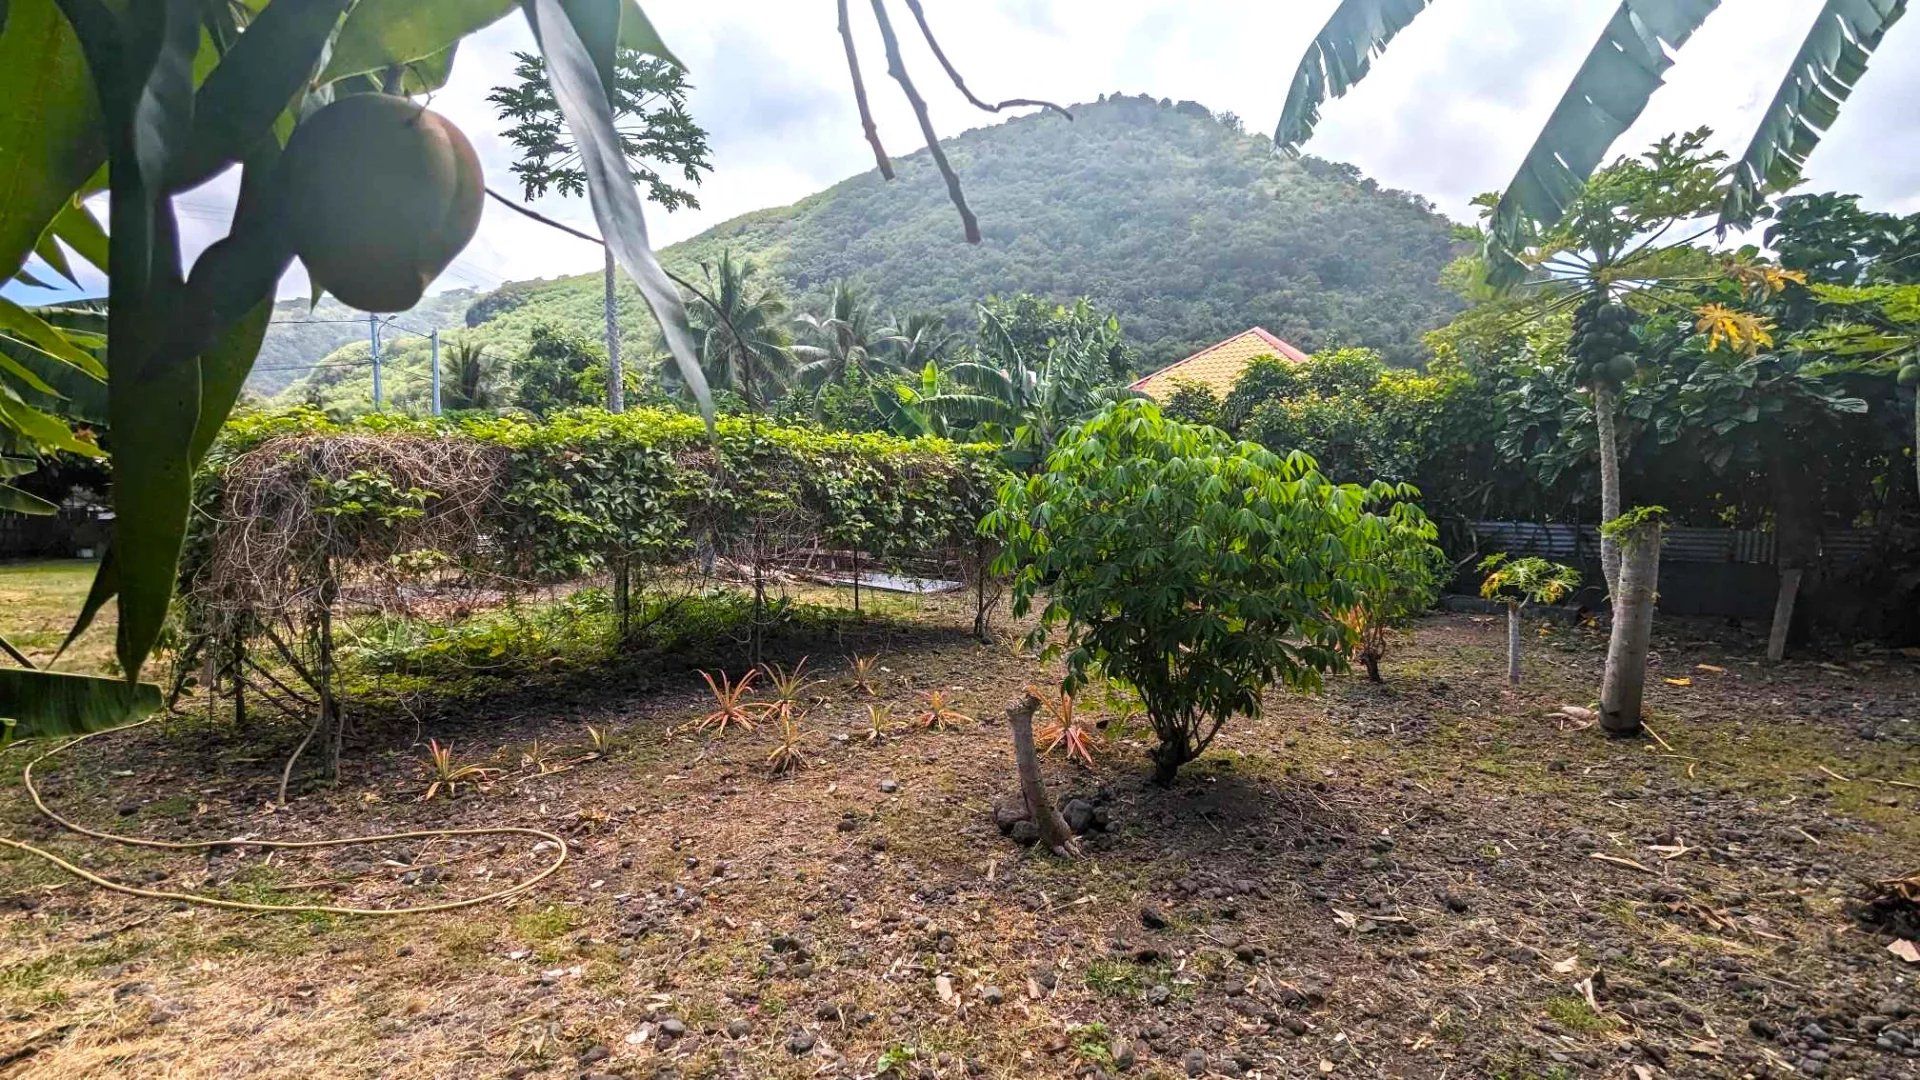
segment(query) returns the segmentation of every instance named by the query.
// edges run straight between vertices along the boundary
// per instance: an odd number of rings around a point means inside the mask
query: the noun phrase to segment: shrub
[[[1337,617],[1388,585],[1387,572],[1372,554],[1400,528],[1425,521],[1416,506],[1402,501],[1382,515],[1373,508],[1415,494],[1407,487],[1335,485],[1324,478],[1305,454],[1281,456],[1208,427],[1169,421],[1148,401],[1127,401],[1110,407],[1064,435],[1042,473],[1002,485],[1000,506],[982,525],[1005,541],[998,569],[1013,575],[1015,612],[1024,615],[1045,594],[1035,642],[1059,626],[1065,638],[1048,648],[1067,657],[1064,692],[1076,692],[1094,672],[1122,680],[1139,693],[1160,743],[1153,752],[1156,780],[1170,783],[1180,766],[1202,752],[1232,715],[1258,715],[1262,690],[1275,681],[1294,687],[1316,687],[1323,672],[1343,669],[1355,636]]]

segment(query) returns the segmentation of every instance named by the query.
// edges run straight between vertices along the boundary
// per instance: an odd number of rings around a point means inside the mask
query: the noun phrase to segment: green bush
[[[1263,690],[1275,680],[1294,688],[1316,687],[1322,673],[1344,669],[1356,636],[1339,616],[1393,586],[1382,552],[1429,528],[1405,486],[1333,484],[1304,453],[1281,456],[1211,428],[1168,420],[1148,401],[1118,403],[1064,435],[1041,473],[1002,485],[1000,506],[981,526],[1005,543],[997,568],[1013,575],[1015,612],[1024,615],[1044,595],[1036,642],[1059,626],[1068,670],[1063,690],[1074,691],[1096,672],[1135,688],[1160,739],[1153,755],[1157,780],[1170,783],[1179,767],[1202,752],[1232,715],[1258,715]]]

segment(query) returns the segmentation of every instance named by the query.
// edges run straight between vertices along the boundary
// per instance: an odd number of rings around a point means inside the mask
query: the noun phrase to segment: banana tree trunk
[[[1022,796],[1031,819],[1038,828],[1041,845],[1059,856],[1078,854],[1078,844],[1067,824],[1049,799],[1041,777],[1032,729],[1032,717],[1041,703],[1032,693],[1028,693],[1007,708],[1007,714],[1013,737],[1017,770]]]
[[[620,347],[620,335],[617,316],[615,263],[611,247],[606,248],[604,271],[604,303],[605,343],[608,360],[607,391],[607,410],[618,414],[624,411],[624,385]]]
[[[1601,487],[1601,522],[1611,522],[1621,514],[1621,501],[1614,389],[1603,380],[1597,380],[1592,393],[1597,429]],[[1619,542],[1603,534],[1600,540],[1600,556],[1604,578],[1611,596],[1619,591],[1622,557]]]
[[[1648,648],[1658,584],[1661,526],[1657,519],[1644,522],[1619,538],[1622,558],[1620,586],[1613,590],[1613,612],[1609,645],[1601,693],[1600,724],[1607,733],[1619,735],[1635,734],[1641,730]]]
[[[1517,687],[1521,684],[1521,606],[1518,602],[1508,601],[1507,608],[1508,651],[1508,679],[1510,684]]]

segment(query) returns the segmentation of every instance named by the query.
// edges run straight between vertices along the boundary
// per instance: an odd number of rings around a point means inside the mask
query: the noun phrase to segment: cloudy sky
[[[1503,186],[1617,0],[1437,0],[1399,39],[1361,88],[1329,106],[1308,152],[1352,163],[1385,185],[1419,192],[1462,221],[1474,193]],[[948,54],[982,98],[1037,97],[1070,103],[1117,91],[1193,100],[1238,114],[1252,130],[1271,131],[1302,49],[1334,5],[1325,0],[923,0]],[[710,132],[715,169],[700,191],[701,209],[651,215],[656,244],[671,243],[746,211],[788,203],[873,165],[856,118],[832,5],[823,0],[646,0],[644,7],[692,74],[692,114]],[[1738,154],[1820,4],[1818,0],[1738,0],[1723,5],[1693,38],[1640,122],[1615,148],[1625,152],[1669,131],[1710,124],[1727,151]],[[1920,17],[1891,30],[1864,82],[1811,162],[1810,188],[1858,191],[1871,207],[1920,210]],[[492,287],[505,280],[592,270],[599,265],[598,248],[554,232],[489,202],[479,235],[439,285]],[[532,48],[523,20],[515,14],[463,45],[450,84],[431,101],[473,138],[494,186],[511,190],[511,154],[485,96],[512,69],[512,52]],[[889,78],[867,4],[852,4],[868,87],[887,147],[898,156],[920,145],[915,121]],[[938,130],[945,136],[995,121],[959,99],[920,44],[904,6],[894,3],[895,21]],[[223,178],[180,200],[189,242],[206,243],[221,233],[231,201],[231,178]],[[538,208],[593,231],[585,201],[549,197]],[[306,294],[298,264],[282,284],[282,295]]]

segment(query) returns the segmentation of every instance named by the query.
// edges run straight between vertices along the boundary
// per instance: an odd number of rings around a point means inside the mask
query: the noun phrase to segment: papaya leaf
[[[17,273],[47,227],[106,158],[99,113],[81,46],[54,0],[13,0],[0,41],[0,100],[8,103],[0,112],[0,281]]]
[[[605,84],[601,81],[592,56],[560,0],[523,0],[523,9],[547,63],[552,88],[581,157],[581,167],[588,175],[590,202],[601,233],[622,268],[634,280],[658,322],[686,387],[692,392],[710,429],[714,420],[713,399],[699,362],[680,294],[658,262],[650,246],[642,206],[631,179]]]
[[[343,23],[319,82],[324,84],[355,75],[378,72],[396,64],[408,64],[435,56],[468,35],[495,22],[513,10],[515,0],[359,0]]]
[[[113,727],[153,714],[162,708],[162,692],[158,685],[76,674],[14,668],[0,668],[0,720],[8,724],[0,742],[78,735]]]

